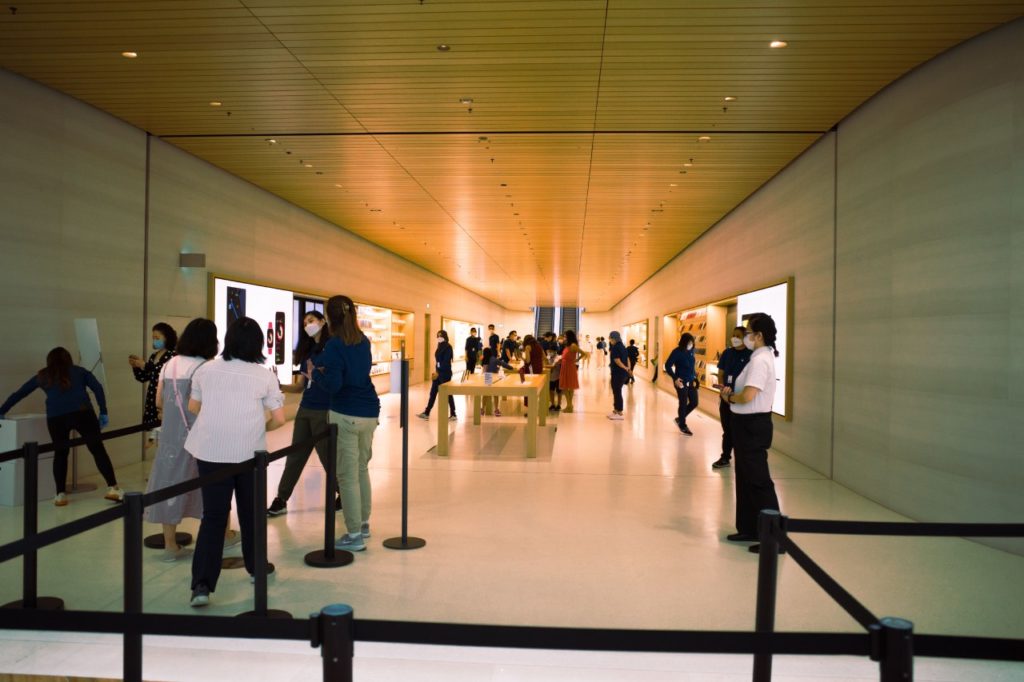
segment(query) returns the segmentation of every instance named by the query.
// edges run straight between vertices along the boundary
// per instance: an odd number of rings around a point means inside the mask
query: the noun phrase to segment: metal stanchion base
[[[317,550],[306,554],[304,558],[305,563],[312,567],[322,568],[341,567],[353,563],[354,557],[351,552],[335,549],[333,559],[327,559],[325,550]]]
[[[292,619],[293,617],[291,613],[281,610],[269,609],[264,613],[259,613],[255,611],[249,611],[238,614],[237,617],[258,617],[276,619]]]
[[[64,610],[64,600],[54,597],[36,597],[36,607],[26,607],[22,599],[5,604],[0,608],[7,609],[22,609],[31,608],[32,610],[53,611],[57,611]]]
[[[152,549],[165,549],[165,543],[163,533],[148,536],[144,538],[144,547]],[[189,546],[193,541],[193,537],[190,533],[182,532],[176,532],[176,542],[181,547]]]
[[[426,540],[415,537],[408,537],[404,538],[398,537],[383,540],[383,546],[390,549],[401,550],[410,550],[422,548],[426,545]]]

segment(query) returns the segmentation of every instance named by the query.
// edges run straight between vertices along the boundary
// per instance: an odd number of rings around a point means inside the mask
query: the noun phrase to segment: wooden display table
[[[439,386],[438,404],[438,431],[437,452],[438,456],[448,456],[448,432],[449,420],[448,397],[452,395],[465,395],[473,397],[472,413],[474,426],[480,425],[481,404],[483,396],[506,397],[515,396],[532,397],[535,401],[527,410],[526,458],[535,458],[537,446],[537,425],[545,426],[549,402],[548,387],[548,373],[527,376],[523,380],[516,371],[499,380],[496,374],[491,385],[485,385],[483,373],[467,376],[463,382],[448,382]]]

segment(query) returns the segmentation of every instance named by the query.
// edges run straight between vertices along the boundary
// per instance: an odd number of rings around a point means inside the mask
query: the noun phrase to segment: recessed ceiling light
[[[670,183],[671,188],[672,187],[676,187],[677,185],[677,183]]]
[[[682,165],[687,168],[692,167],[693,164],[690,162],[686,162]]]
[[[268,139],[264,140],[270,144],[276,144],[277,142],[277,140],[272,138],[266,138]]]
[[[307,168],[312,168],[313,166],[313,164],[312,164],[307,163],[303,165]]]
[[[337,188],[341,188],[344,186],[340,184],[338,184],[336,182],[335,187]]]
[[[121,53],[121,56],[128,59],[134,59],[138,57],[138,53],[133,51],[125,51]]]
[[[699,143],[700,142],[708,142],[711,140],[711,136],[703,135],[698,138]]]
[[[218,101],[210,101],[209,104],[212,107],[218,107],[222,106],[222,102]]]
[[[447,44],[442,43],[442,44],[437,45],[437,50],[441,52],[447,52],[451,49],[449,45]]]
[[[732,102],[737,101],[738,98],[734,96],[724,96],[724,101],[728,102]]]
[[[468,97],[463,97],[459,99],[459,102],[464,105],[468,105],[473,103],[473,99]]]
[[[784,41],[780,40],[773,40],[770,44],[770,48],[783,48],[787,47],[788,43]]]

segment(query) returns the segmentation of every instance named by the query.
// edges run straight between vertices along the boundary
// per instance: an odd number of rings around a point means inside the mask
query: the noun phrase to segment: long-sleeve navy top
[[[453,359],[453,349],[450,343],[444,342],[439,344],[435,352],[435,372],[437,373],[439,382],[444,383],[452,380],[453,373],[452,365]]]
[[[679,379],[687,383],[692,382],[696,380],[695,364],[695,356],[692,350],[689,351],[683,348],[677,347],[671,353],[666,361],[664,368],[667,375],[674,380]]]
[[[318,359],[323,368],[316,370],[314,381],[321,381],[330,395],[330,411],[354,417],[380,417],[380,401],[371,379],[372,355],[370,341],[364,337],[358,344],[346,345],[339,337],[332,337],[325,346],[322,354]]]
[[[8,398],[0,408],[0,414],[5,414],[19,402],[39,387],[46,393],[45,403],[47,417],[53,417],[73,413],[83,409],[91,409],[92,404],[85,388],[91,389],[96,399],[101,414],[107,414],[107,406],[103,387],[91,372],[79,366],[73,366],[70,371],[70,388],[64,389],[58,384],[46,387],[41,386],[38,376],[34,376]]]

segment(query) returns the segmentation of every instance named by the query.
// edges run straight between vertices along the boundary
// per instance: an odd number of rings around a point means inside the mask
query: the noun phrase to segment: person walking
[[[74,430],[86,440],[86,446],[93,457],[97,468],[109,486],[104,498],[118,503],[123,500],[123,491],[119,488],[112,463],[100,437],[101,429],[108,425],[109,420],[104,390],[100,383],[90,371],[73,364],[70,353],[64,347],[55,347],[46,356],[46,366],[8,397],[0,408],[0,419],[5,418],[10,409],[36,389],[42,389],[46,396],[45,405],[48,431],[52,442],[57,446],[54,451],[53,470],[56,493],[54,506],[67,506],[67,477],[69,448],[66,444]],[[98,419],[87,392],[87,388],[92,391],[99,409]]]
[[[479,355],[482,350],[482,341],[477,335],[477,329],[474,327],[470,329],[470,335],[466,340],[465,344],[466,364],[466,370],[468,374],[474,374],[479,357]]]
[[[581,360],[581,367],[588,370],[590,363],[590,356],[593,351],[593,342],[592,342],[589,334],[584,336],[585,337],[581,347],[585,354]]]
[[[598,355],[598,360],[597,365],[599,368],[605,366],[606,356],[606,344],[604,338],[599,336],[600,337],[596,337],[596,347]]]
[[[497,357],[499,354],[499,345],[501,340],[499,335],[495,332],[495,326],[493,323],[488,325],[488,345]]]
[[[313,444],[307,442],[315,435],[327,429],[330,396],[322,382],[313,381],[313,369],[321,365],[321,356],[330,335],[324,315],[317,311],[310,311],[303,317],[303,332],[294,354],[294,364],[301,368],[295,374],[295,381],[290,385],[282,387],[282,391],[288,393],[301,393],[302,397],[293,424],[291,446],[307,443],[301,449],[287,455],[285,467],[278,485],[277,493],[267,511],[269,516],[278,516],[287,513],[287,503],[314,448],[325,471],[328,467],[328,444],[325,438]],[[335,509],[340,509],[340,495],[335,498]]]
[[[175,354],[178,337],[175,331],[169,324],[159,322],[152,327],[152,347],[154,351],[146,361],[139,356],[129,355],[129,363],[132,368],[135,379],[141,383],[148,383],[144,402],[143,423],[156,422],[156,427],[147,433],[147,440],[151,444],[156,440],[158,432],[160,419],[156,404],[159,376],[164,366]]]
[[[623,403],[622,390],[624,384],[632,378],[632,369],[629,363],[629,358],[618,331],[609,332],[611,386],[613,398],[613,410],[608,416],[609,420],[620,421],[624,419],[623,411],[624,407]]]
[[[564,334],[565,338],[565,345],[561,355],[561,365],[559,371],[559,387],[566,398],[566,406],[563,413],[574,413],[573,399],[575,390],[579,388],[578,372],[576,363],[578,355],[586,356],[587,354],[579,348],[577,337],[573,330],[566,330]]]
[[[161,433],[153,466],[147,482],[147,493],[184,482],[198,477],[197,461],[184,449],[189,431],[195,422],[196,416],[188,410],[193,375],[203,364],[216,356],[218,348],[217,329],[213,321],[200,318],[193,320],[186,326],[177,345],[177,354],[165,363],[157,383],[156,406],[161,412],[162,422]],[[186,557],[192,552],[177,545],[177,527],[185,517],[201,519],[203,510],[200,490],[195,490],[145,508],[144,518],[148,523],[161,524],[164,541],[163,561],[172,562]],[[229,531],[227,540],[237,538],[239,534]]]
[[[196,459],[199,476],[207,476],[252,459],[256,451],[267,449],[266,433],[285,425],[284,398],[275,373],[264,370],[265,334],[259,323],[249,317],[240,317],[227,328],[222,356],[200,366],[192,376],[189,411],[198,415],[185,441],[185,451]],[[203,513],[192,562],[191,607],[207,606],[219,580],[226,531],[233,497],[238,511],[243,558],[246,570],[251,575],[255,572],[253,510],[254,470],[250,468],[202,488]],[[267,410],[272,418],[264,420]]]
[[[342,503],[345,531],[335,543],[336,548],[345,551],[363,551],[366,547],[365,542],[371,535],[369,522],[372,509],[372,488],[368,468],[372,455],[373,435],[379,423],[380,401],[371,379],[372,355],[370,342],[359,328],[354,303],[347,296],[333,296],[325,306],[332,337],[324,348],[322,373],[330,398],[329,422],[338,426],[337,451],[337,474]]]
[[[444,330],[439,330],[436,339],[438,344],[435,353],[435,369],[432,375],[432,382],[427,405],[424,411],[416,416],[425,420],[429,419],[430,412],[434,405],[437,397],[440,385],[450,382],[453,377],[453,349],[448,340],[448,333]],[[448,401],[450,410],[449,421],[456,421],[457,419],[454,397],[449,394]]]
[[[527,334],[523,340],[523,364],[519,370],[520,375],[525,381],[525,376],[529,374],[544,376],[544,368],[545,354],[541,345],[533,335]],[[524,397],[524,407],[529,407],[528,397]],[[544,406],[534,406],[538,409],[544,409]]]
[[[746,333],[746,328],[741,326],[734,329],[730,340],[731,346],[724,351],[719,359],[717,377],[720,390],[724,388],[734,389],[736,379],[749,361],[752,352],[744,346],[743,339]],[[724,395],[720,395],[719,408],[720,420],[723,432],[722,437],[722,453],[719,459],[712,463],[712,469],[720,469],[729,466],[733,449],[731,421],[732,415],[729,403]]]
[[[633,385],[635,381],[633,374],[639,359],[640,351],[634,339],[630,339],[628,347],[625,349],[628,357],[630,373],[628,384]]]
[[[670,354],[664,366],[665,373],[672,379],[679,403],[677,412],[676,423],[680,431],[687,436],[693,435],[686,422],[687,416],[697,407],[698,395],[695,366],[694,339],[693,335],[689,333],[683,333],[680,338],[678,346]]]
[[[736,379],[735,389],[723,388],[722,392],[730,405],[732,414],[732,436],[735,453],[736,525],[737,533],[727,536],[727,540],[734,542],[756,540],[758,519],[761,509],[780,510],[779,504],[767,461],[768,450],[772,444],[773,433],[772,412],[776,389],[775,359],[778,355],[776,324],[768,314],[756,313],[748,319],[748,329],[743,341],[746,348],[752,351],[749,361]],[[749,552],[758,553],[759,544],[749,547]]]

